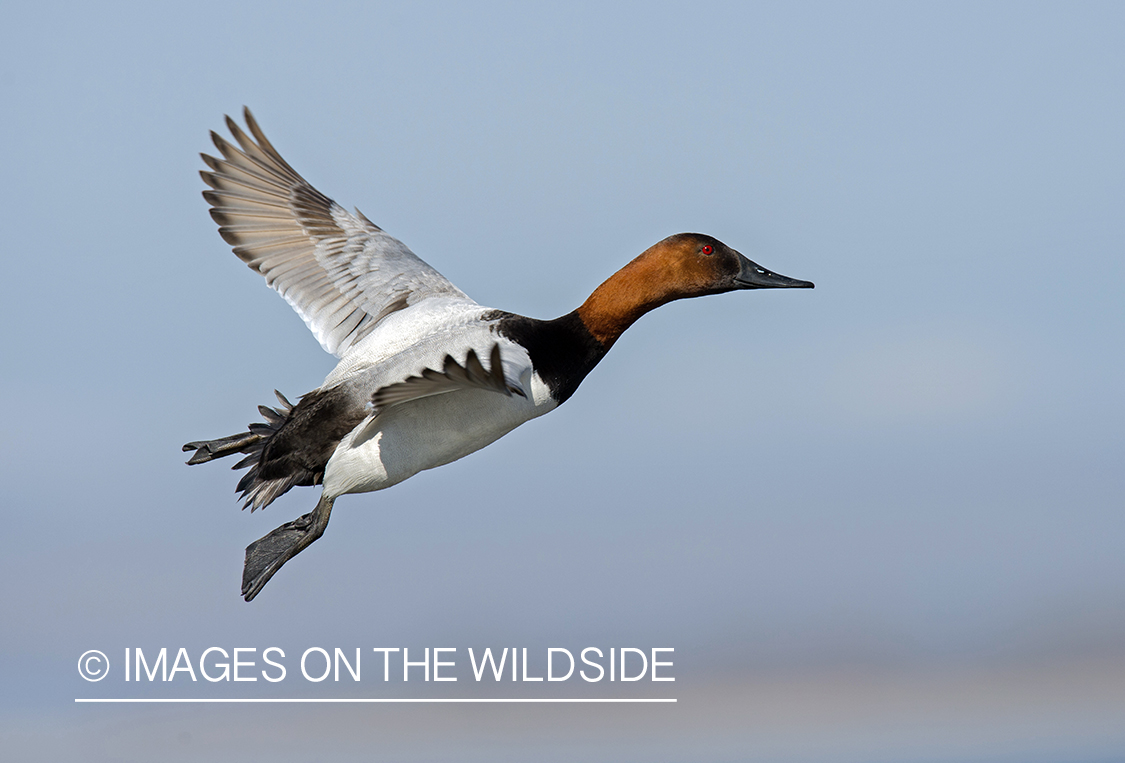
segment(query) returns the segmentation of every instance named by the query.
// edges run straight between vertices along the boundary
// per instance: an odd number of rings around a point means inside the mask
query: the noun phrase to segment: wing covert
[[[212,131],[211,137],[222,158],[201,155],[210,170],[200,174],[211,190],[203,192],[221,234],[237,256],[265,277],[267,283],[286,299],[329,353],[342,357],[388,315],[431,297],[444,297],[475,304],[470,298],[408,249],[403,243],[388,235],[359,212],[351,214],[305,181],[278,153],[264,135],[248,108],[243,113],[251,135],[247,135],[229,116],[225,120],[237,147]]]

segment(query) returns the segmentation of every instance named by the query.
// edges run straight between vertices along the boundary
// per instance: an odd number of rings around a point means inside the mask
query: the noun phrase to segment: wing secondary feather
[[[514,394],[527,399],[527,395],[519,385],[508,381],[505,377],[499,344],[494,344],[490,353],[490,368],[485,369],[475,350],[470,349],[463,364],[446,354],[441,371],[427,368],[418,375],[409,377],[404,381],[381,387],[372,394],[371,404],[374,409],[374,416],[354,438],[353,445],[361,444],[372,437],[379,428],[379,416],[389,408],[411,401],[462,390],[476,389],[495,392],[510,397]]]
[[[450,355],[445,356],[442,370],[424,369],[420,375],[410,377],[401,382],[382,387],[373,393],[371,402],[378,411],[409,401],[465,389],[481,389],[498,392],[510,396],[514,393],[522,397],[527,396],[518,386],[507,383],[504,374],[499,345],[494,344],[490,354],[490,369],[486,370],[474,350],[470,349],[463,365],[459,363]]]

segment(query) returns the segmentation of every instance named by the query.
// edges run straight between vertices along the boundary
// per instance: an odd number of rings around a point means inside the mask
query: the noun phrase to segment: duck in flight
[[[812,283],[772,273],[711,236],[691,233],[672,235],[649,248],[604,282],[576,310],[553,320],[538,320],[479,305],[359,211],[352,214],[311,186],[280,156],[246,108],[247,133],[230,117],[225,120],[237,146],[212,131],[220,158],[201,155],[209,170],[200,172],[209,189],[203,193],[223,240],[296,310],[325,350],[341,359],[322,385],[292,404],[278,392],[278,407],[258,406],[264,421],[237,435],[185,444],[192,465],[242,453],[233,469],[249,468],[236,487],[251,510],[263,508],[294,486],[323,485],[314,510],[270,532],[247,547],[241,593],[250,602],[282,565],[323,535],[335,500],[345,494],[382,490],[423,471],[458,460],[565,402],[620,336],[640,315],[674,300],[739,290],[771,288],[814,288]]]

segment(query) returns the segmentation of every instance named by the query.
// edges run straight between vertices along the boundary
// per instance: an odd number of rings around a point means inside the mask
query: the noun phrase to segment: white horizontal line
[[[75,698],[75,703],[673,703],[677,702],[677,698]]]

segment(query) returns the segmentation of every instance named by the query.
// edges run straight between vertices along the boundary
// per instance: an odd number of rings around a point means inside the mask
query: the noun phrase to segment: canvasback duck
[[[247,108],[243,113],[250,135],[228,116],[225,120],[237,147],[212,131],[211,137],[222,158],[201,155],[210,170],[200,172],[209,189],[203,193],[223,240],[297,311],[325,350],[341,359],[324,383],[292,404],[278,391],[279,407],[258,406],[265,422],[250,424],[246,433],[183,445],[193,465],[239,453],[246,456],[232,468],[250,468],[237,484],[246,508],[263,508],[294,486],[323,485],[315,510],[283,525],[246,547],[242,594],[250,602],[283,564],[323,535],[335,500],[345,494],[382,490],[423,471],[458,460],[567,401],[623,332],[644,313],[673,300],[745,289],[812,288],[814,284],[770,272],[711,236],[689,233],[675,234],[650,247],[603,283],[576,310],[553,320],[538,320],[479,305],[357,210],[353,215],[311,186],[278,154]]]

